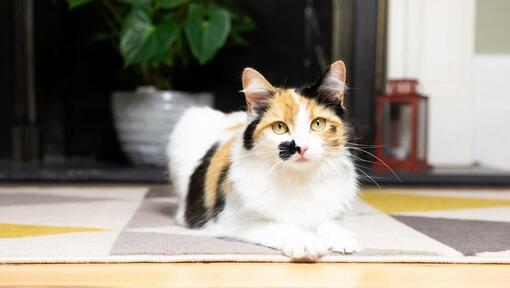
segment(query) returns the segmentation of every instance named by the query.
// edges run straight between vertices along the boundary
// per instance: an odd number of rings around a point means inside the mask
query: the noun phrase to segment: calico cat
[[[170,177],[180,201],[175,221],[181,225],[200,230],[205,234],[259,244],[278,249],[291,258],[315,260],[330,251],[349,253],[361,251],[361,246],[352,233],[346,230],[341,222],[342,215],[348,211],[351,201],[356,197],[358,189],[356,172],[346,145],[348,138],[348,125],[345,121],[344,98],[346,70],[343,61],[337,61],[328,68],[316,83],[301,89],[274,88],[262,75],[252,68],[246,68],[242,76],[243,92],[246,98],[247,111],[227,114],[208,108],[192,108],[186,111],[171,134],[168,149]]]

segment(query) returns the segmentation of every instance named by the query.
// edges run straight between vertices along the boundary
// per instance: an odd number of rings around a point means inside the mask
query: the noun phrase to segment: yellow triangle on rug
[[[387,213],[419,212],[443,210],[449,210],[475,208],[493,207],[510,206],[510,200],[502,199],[491,199],[464,197],[432,196],[398,193],[389,193],[370,192],[361,194],[361,199],[378,209]]]
[[[0,223],[0,238],[16,238],[34,236],[38,236],[54,234],[72,233],[79,232],[92,232],[105,231],[104,229],[96,228],[75,227],[57,226],[30,225],[4,223]]]

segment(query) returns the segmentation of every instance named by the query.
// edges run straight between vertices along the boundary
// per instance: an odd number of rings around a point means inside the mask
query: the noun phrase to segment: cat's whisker
[[[357,167],[355,167],[355,169],[365,175],[372,182],[380,189],[381,189],[381,187],[374,179],[361,169]]]
[[[281,159],[277,157],[274,157],[267,160],[262,164],[265,166],[267,165],[269,169],[270,168],[273,166],[277,166],[277,164],[280,164],[281,160]]]
[[[365,168],[366,169],[370,169],[370,167],[365,165],[357,164],[353,163],[356,168],[361,169]],[[371,178],[376,179],[387,179],[387,177],[379,176],[370,176]],[[357,176],[361,176],[363,175],[359,175]],[[367,170],[362,170],[365,171]]]
[[[274,158],[272,159],[270,159],[270,160],[263,163],[264,166],[267,166],[267,168],[271,168],[275,167],[278,163],[278,159]]]
[[[374,177],[372,177],[357,166],[359,165],[354,164],[355,169],[363,174],[364,175],[359,175],[357,176],[366,177],[365,179],[369,179],[372,183],[374,183],[380,190],[381,188],[380,184],[375,181]],[[320,162],[328,166],[336,174],[340,177],[343,176],[339,174],[337,170],[336,165],[331,164],[329,161],[324,161],[326,160]]]
[[[359,164],[354,164],[355,166],[361,168],[370,169],[370,166]]]
[[[385,147],[388,145],[378,145],[362,144],[350,142],[347,141],[346,144],[349,145],[360,147],[371,148],[381,147]]]
[[[267,177],[273,173],[273,171],[281,165],[281,163],[280,159],[276,159],[276,157],[268,166],[267,172],[265,173],[266,177]]]
[[[383,164],[376,162],[364,159],[352,154],[350,155],[353,159],[354,158],[359,161],[372,164],[375,165],[383,165]]]
[[[352,149],[363,152],[375,158],[376,159],[386,167],[396,178],[401,184],[402,182],[402,180],[400,178],[391,167],[390,167],[383,161],[378,157],[372,153],[369,152],[365,150],[360,148],[350,147],[350,149]]]
[[[240,156],[238,156],[238,159],[244,159],[249,157],[258,156],[262,156],[273,155],[277,154],[273,151],[258,151],[256,152],[252,152],[252,153]]]

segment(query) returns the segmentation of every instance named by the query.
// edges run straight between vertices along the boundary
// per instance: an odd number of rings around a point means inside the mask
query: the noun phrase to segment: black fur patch
[[[225,205],[225,195],[223,194],[218,194],[217,196],[215,205],[212,211],[211,219],[215,220],[218,216],[223,210]]]
[[[329,95],[325,95],[322,93],[318,92],[318,90],[314,90],[314,86],[309,86],[299,91],[302,96],[309,98],[313,98],[317,100],[318,104],[326,107],[332,110],[340,119],[344,119],[345,117],[346,112],[339,100],[333,98],[333,100]]]
[[[327,98],[318,96],[318,103],[321,105],[328,107],[328,108],[333,110],[337,116],[341,119],[345,119],[346,112],[341,103],[337,100],[331,100],[331,98],[327,97]]]
[[[290,141],[287,141],[280,143],[278,147],[280,151],[279,153],[279,157],[283,160],[287,160],[294,154],[299,150],[299,147],[296,147],[295,142],[294,140]]]
[[[245,130],[243,136],[243,145],[246,149],[250,150],[253,148],[254,142],[253,138],[253,134],[258,124],[260,123],[261,119],[262,118],[257,118],[250,123]]]
[[[219,145],[217,142],[210,148],[202,158],[200,164],[191,176],[186,201],[185,219],[189,227],[194,228],[199,228],[207,222],[207,207],[205,207],[204,199],[206,174],[209,164]]]
[[[333,110],[341,119],[345,119],[345,110],[340,102],[337,98],[333,96],[328,94],[322,90],[320,88],[325,78],[329,72],[329,67],[315,83],[309,86],[303,88],[298,91],[300,95],[308,98],[312,98],[316,99],[319,104]]]
[[[215,218],[223,211],[225,204],[225,191],[223,191],[223,185],[227,178],[229,172],[230,166],[230,164],[227,164],[222,170],[218,179],[216,195],[216,200],[212,213],[211,218]]]
[[[253,135],[255,130],[257,126],[260,122],[265,112],[267,111],[268,107],[267,105],[260,105],[256,107],[255,106],[254,111],[258,117],[250,123],[246,128],[243,135],[243,145],[247,150],[251,150],[252,149],[254,144]]]

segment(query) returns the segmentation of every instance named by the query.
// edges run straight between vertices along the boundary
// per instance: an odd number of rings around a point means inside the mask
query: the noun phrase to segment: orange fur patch
[[[342,121],[334,112],[327,108],[323,106],[319,105],[315,99],[305,99],[309,102],[306,104],[308,111],[310,111],[311,118],[312,120],[319,117],[326,119],[326,128],[319,132],[322,137],[329,147],[334,148],[339,147],[345,143],[346,139],[346,128]]]
[[[226,128],[225,131],[225,132],[230,133],[235,133],[241,130],[246,127],[246,124],[244,123],[240,123]]]
[[[290,129],[294,124],[294,120],[299,109],[299,104],[295,99],[293,90],[288,89],[276,88],[277,93],[274,96],[269,103],[269,108],[265,113],[253,135],[253,139],[256,141],[260,135],[262,131],[271,126],[272,123],[278,121],[282,121],[286,123]]]
[[[211,159],[211,161],[206,173],[204,203],[207,208],[213,208],[216,202],[218,187],[217,187],[219,178],[223,170],[226,166],[230,164],[231,160],[230,154],[235,138],[233,138],[221,145]]]

